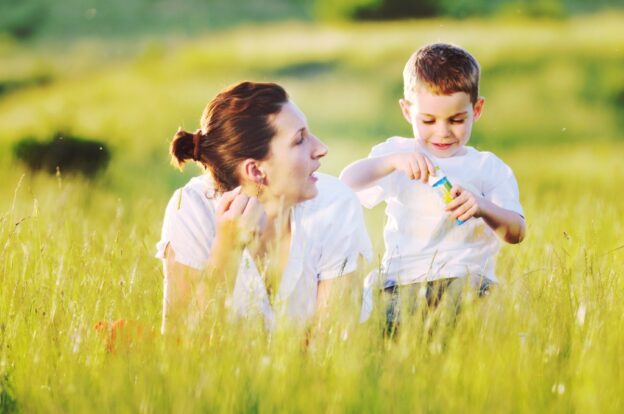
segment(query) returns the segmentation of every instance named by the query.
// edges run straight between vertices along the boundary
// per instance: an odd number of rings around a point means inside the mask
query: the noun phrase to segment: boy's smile
[[[401,99],[400,104],[404,116],[412,126],[415,138],[433,155],[442,158],[451,157],[463,153],[463,148],[470,138],[472,124],[480,117],[484,102],[483,98],[479,98],[473,107],[469,94],[462,92],[457,92],[450,95],[435,95],[422,86],[413,96],[411,101]]]

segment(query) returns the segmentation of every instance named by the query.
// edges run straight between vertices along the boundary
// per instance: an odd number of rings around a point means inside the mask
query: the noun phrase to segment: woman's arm
[[[206,310],[209,299],[216,299],[220,309],[224,304],[226,293],[232,291],[238,264],[242,251],[242,246],[235,242],[235,237],[229,234],[228,237],[216,237],[210,259],[205,269],[199,270],[182,264],[176,261],[174,250],[168,245],[165,252],[165,259],[163,263],[166,280],[163,304],[163,312],[162,331],[167,327],[176,327],[185,326],[189,320],[194,320],[202,315]]]
[[[203,292],[199,292],[199,287],[201,280],[201,271],[179,263],[175,259],[175,253],[169,244],[165,251],[165,259],[163,263],[165,278],[163,301],[162,331],[171,326],[179,326],[184,323],[184,319],[190,312],[191,304],[194,296],[197,297],[196,302],[198,308],[203,307],[205,299]],[[198,313],[200,309],[195,309]]]
[[[176,262],[174,249],[169,244],[165,251],[164,270],[166,278],[163,306],[163,332],[166,325],[184,326],[187,318],[196,318],[204,313],[209,299],[216,299],[219,309],[223,307],[227,292],[232,292],[240,258],[245,242],[249,242],[254,235],[258,235],[265,219],[263,210],[258,200],[240,193],[240,188],[223,195],[216,209],[216,234],[211,246],[209,258],[204,269],[200,270]]]
[[[359,279],[354,272],[335,278],[318,281],[317,296],[317,304],[312,333],[316,334],[328,332],[331,326],[339,326],[344,327],[353,323],[359,314],[360,308],[361,287],[358,283]]]

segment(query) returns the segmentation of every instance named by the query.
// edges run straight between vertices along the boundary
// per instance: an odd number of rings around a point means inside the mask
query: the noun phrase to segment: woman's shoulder
[[[204,175],[193,177],[182,187],[178,188],[173,194],[169,202],[168,211],[174,210],[178,212],[190,212],[200,210],[204,211],[208,210],[210,211],[214,210],[214,205],[216,201],[216,193],[210,177]]]
[[[192,178],[180,189],[183,191],[190,194],[194,194],[202,197],[206,199],[214,199],[216,196],[216,192],[214,184],[211,178],[207,174],[203,174]]]

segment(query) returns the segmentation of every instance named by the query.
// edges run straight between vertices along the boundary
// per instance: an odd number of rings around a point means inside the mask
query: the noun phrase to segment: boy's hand
[[[476,195],[469,191],[464,189],[458,185],[454,185],[450,191],[453,199],[446,207],[446,211],[451,212],[452,217],[461,221],[464,222],[473,217],[480,217],[482,212],[482,206],[483,198]]]
[[[409,179],[420,180],[424,183],[427,183],[430,175],[435,175],[435,171],[433,165],[426,156],[419,152],[416,151],[411,153],[401,153],[393,154],[388,157],[388,160],[393,169],[404,172]]]

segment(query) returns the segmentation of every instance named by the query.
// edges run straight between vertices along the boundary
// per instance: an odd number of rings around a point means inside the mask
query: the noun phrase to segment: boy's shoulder
[[[407,152],[411,152],[415,150],[416,146],[416,140],[413,138],[408,138],[397,136],[393,136],[382,142],[372,147],[369,157],[381,156],[390,154],[394,153]]]
[[[488,166],[503,167],[508,167],[504,161],[494,153],[490,151],[485,151],[479,150],[473,147],[466,146],[467,154],[466,153],[467,158],[477,163],[479,168]]]

